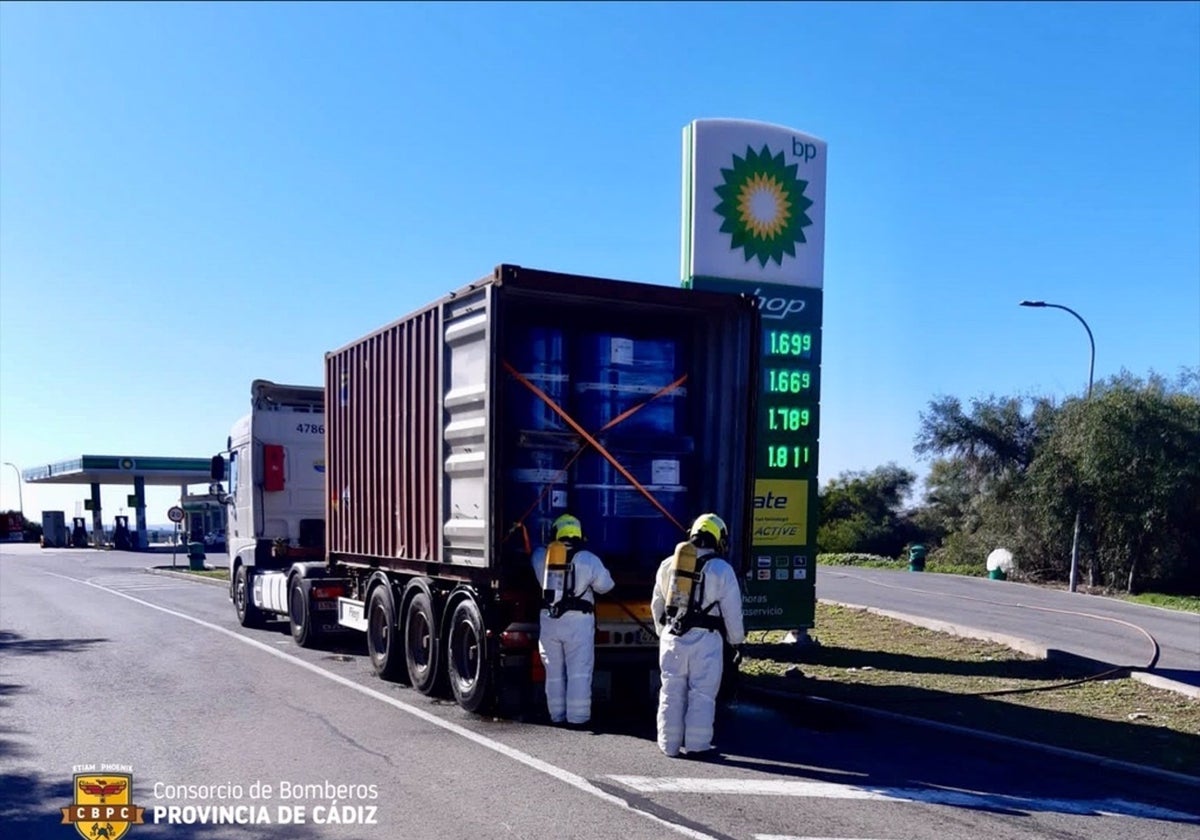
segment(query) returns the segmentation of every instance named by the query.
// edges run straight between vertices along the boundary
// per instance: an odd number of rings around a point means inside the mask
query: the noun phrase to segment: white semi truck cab
[[[278,384],[260,379],[251,384],[251,412],[234,423],[224,453],[213,458],[213,480],[229,482],[224,498],[228,511],[227,539],[230,562],[230,594],[242,626],[258,626],[273,618],[289,618],[296,641],[308,647],[323,633],[336,631],[336,598],[344,592],[338,581],[329,578],[324,558],[325,544],[324,496],[325,488],[325,442],[324,389],[317,387]]]

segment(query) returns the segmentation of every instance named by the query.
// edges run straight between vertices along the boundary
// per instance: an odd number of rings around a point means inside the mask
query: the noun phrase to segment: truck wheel
[[[308,596],[302,584],[301,577],[297,574],[292,577],[289,586],[289,594],[288,601],[291,632],[295,642],[302,647],[309,648],[316,646],[320,637],[320,632],[313,619]]]
[[[480,610],[473,599],[467,598],[458,602],[451,615],[447,639],[447,664],[450,687],[458,704],[468,712],[478,712],[489,702],[491,685],[491,663],[488,656],[486,635]]]
[[[425,591],[417,591],[408,603],[405,619],[405,654],[407,670],[412,686],[423,694],[429,695],[435,692],[439,666],[439,637],[437,623],[430,596]]]
[[[372,590],[368,601],[367,612],[368,623],[367,632],[367,643],[370,660],[375,673],[383,679],[393,681],[399,678],[404,672],[404,661],[399,642],[400,637],[397,630],[395,605],[390,586],[381,583]]]
[[[240,565],[235,574],[233,592],[233,599],[236,613],[241,626],[249,628],[261,627],[264,622],[262,614],[252,601],[251,574],[246,565]]]

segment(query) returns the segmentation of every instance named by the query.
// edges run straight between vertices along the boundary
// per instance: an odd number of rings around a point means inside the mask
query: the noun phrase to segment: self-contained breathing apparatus
[[[714,553],[699,557],[696,546],[689,542],[677,544],[672,561],[671,574],[664,613],[666,629],[674,635],[682,635],[692,628],[699,628],[717,631],[724,637],[725,627],[717,601],[703,608],[704,592],[703,568],[710,558],[718,556]],[[715,606],[719,611],[715,614],[710,613]]]
[[[584,598],[575,595],[575,572],[573,560],[579,548],[555,539],[547,546],[543,576],[543,604],[551,618],[559,618],[567,612],[574,611],[590,614],[594,612],[594,605]]]

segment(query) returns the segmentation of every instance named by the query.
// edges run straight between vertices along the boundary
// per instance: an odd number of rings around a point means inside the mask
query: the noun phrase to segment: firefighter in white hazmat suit
[[[650,607],[660,639],[659,656],[662,681],[657,716],[657,740],[661,751],[674,758],[683,749],[689,756],[711,754],[716,701],[723,670],[723,639],[735,647],[744,641],[742,602],[737,574],[723,555],[728,551],[728,531],[722,519],[711,513],[697,517],[689,532],[689,542],[678,544],[673,555],[665,559],[658,569]]]
[[[580,520],[565,513],[554,521],[555,541],[534,551],[531,560],[534,571],[543,588],[544,606],[540,614],[539,652],[545,669],[545,694],[551,722],[581,725],[589,722],[591,715],[592,682],[595,654],[594,593],[605,594],[615,586],[609,572],[597,555],[580,547],[583,538]]]

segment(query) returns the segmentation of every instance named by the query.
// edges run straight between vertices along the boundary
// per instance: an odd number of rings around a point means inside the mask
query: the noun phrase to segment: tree
[[[1046,444],[1045,466],[1038,464],[1038,472],[1053,470],[1049,479],[1038,483],[1044,499],[1057,474],[1072,473],[1084,511],[1089,548],[1101,579],[1135,592],[1143,581],[1154,581],[1159,588],[1179,589],[1200,579],[1200,479],[1200,399],[1171,387],[1163,378],[1152,375],[1146,382],[1124,372],[1101,384],[1090,401],[1077,401],[1065,406],[1056,433]]]
[[[1097,385],[1090,400],[1072,399],[1058,405],[1046,398],[1032,398],[1028,412],[1022,398],[991,398],[973,401],[968,413],[956,397],[939,397],[922,416],[915,452],[936,457],[927,480],[927,502],[913,513],[912,521],[941,538],[939,549],[952,562],[980,562],[990,549],[1002,545],[1013,550],[1024,573],[1062,580],[1069,570],[1068,554],[1075,511],[1082,510],[1081,551],[1093,572],[1093,582],[1117,583],[1132,592],[1147,582],[1164,591],[1200,592],[1200,473],[1200,369],[1185,371],[1173,385],[1154,374],[1145,382],[1124,372]]]
[[[914,526],[904,514],[902,508],[916,481],[916,474],[890,462],[870,472],[854,471],[843,472],[818,493],[821,516],[817,542],[823,552],[861,552],[897,557],[916,533]]]

